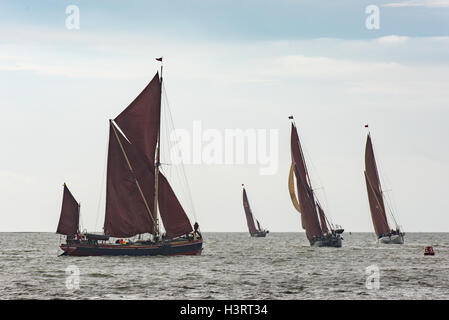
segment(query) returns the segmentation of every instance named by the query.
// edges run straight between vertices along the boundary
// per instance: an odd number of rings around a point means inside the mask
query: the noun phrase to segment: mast
[[[160,155],[160,126],[158,127],[157,138],[156,152],[155,163],[155,185],[154,206],[154,213],[157,226],[157,230],[159,230],[158,207],[159,184],[159,177]],[[161,97],[162,95],[162,83],[163,79],[162,75],[163,69],[162,61],[162,57],[158,59],[155,59],[161,62],[161,75],[160,80],[161,84],[160,88],[161,92]],[[161,98],[159,107],[161,111],[162,105],[162,100]],[[158,120],[160,124],[160,121],[161,116],[159,112],[159,118]]]

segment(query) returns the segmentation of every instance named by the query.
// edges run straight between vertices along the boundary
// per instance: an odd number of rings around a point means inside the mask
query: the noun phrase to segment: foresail
[[[170,239],[179,236],[187,234],[193,231],[191,224],[182,206],[165,176],[159,171],[159,187],[158,200],[160,214],[166,233],[166,237]]]
[[[326,218],[323,210],[319,204],[317,202],[317,207],[318,209],[321,226],[322,231],[325,235],[326,234],[330,231],[329,230],[327,226]]]
[[[64,185],[62,206],[60,215],[60,219],[58,224],[56,233],[64,235],[72,235],[76,234],[79,230],[79,205],[71,193],[65,183]]]
[[[262,229],[258,220],[256,218],[257,227],[258,231],[262,231]]]

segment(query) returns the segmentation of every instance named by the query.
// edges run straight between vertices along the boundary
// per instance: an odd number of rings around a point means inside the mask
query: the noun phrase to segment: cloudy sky
[[[64,181],[81,204],[83,226],[91,231],[101,231],[104,217],[104,194],[108,120],[118,115],[147,84],[159,67],[154,58],[163,55],[165,87],[175,127],[192,132],[195,121],[200,121],[204,130],[256,129],[277,131],[277,174],[261,176],[258,164],[186,164],[185,169],[193,199],[195,215],[203,231],[247,231],[242,203],[241,184],[245,184],[253,210],[263,226],[272,231],[301,231],[300,219],[290,202],[287,185],[290,162],[289,138],[290,130],[289,115],[294,114],[317,194],[333,221],[349,231],[373,231],[363,175],[363,158],[366,135],[365,123],[369,123],[386,195],[390,198],[397,218],[406,232],[420,231],[449,232],[449,148],[449,0],[337,1],[280,0],[98,1],[1,1],[0,8],[0,104],[2,113],[0,175],[0,231],[55,231],[58,222]],[[365,10],[370,4],[379,7],[379,29],[367,29],[365,22],[368,16]],[[68,29],[66,7],[75,4],[80,12],[79,29]],[[186,209],[193,215],[192,206],[186,202]],[[180,199],[185,197],[179,185]]]

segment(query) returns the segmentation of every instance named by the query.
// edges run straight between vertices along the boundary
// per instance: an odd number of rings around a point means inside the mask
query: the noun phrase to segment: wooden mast
[[[159,119],[159,124],[157,138],[156,154],[155,163],[155,184],[154,205],[154,212],[157,225],[159,223],[158,214],[158,199],[159,177],[160,155],[160,117]],[[161,94],[160,109],[161,111],[162,103],[162,83],[163,79],[162,75],[163,69],[162,61],[162,57],[159,59],[161,60],[157,59],[157,60],[161,62]],[[159,224],[158,226],[158,231],[159,229]]]

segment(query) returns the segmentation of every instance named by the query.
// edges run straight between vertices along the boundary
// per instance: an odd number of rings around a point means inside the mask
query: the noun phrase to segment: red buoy
[[[429,246],[425,247],[425,250],[424,255],[433,255],[435,254],[433,249],[432,246]]]

